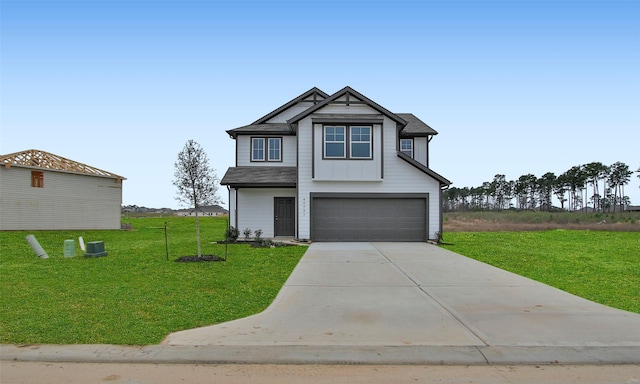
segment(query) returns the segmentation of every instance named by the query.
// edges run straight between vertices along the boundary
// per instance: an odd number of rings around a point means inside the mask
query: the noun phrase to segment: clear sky
[[[194,139],[205,149],[219,179],[234,162],[235,144],[224,131],[246,125],[315,86],[330,94],[348,85],[394,113],[412,112],[440,133],[430,143],[430,167],[460,187],[476,187],[500,173],[512,181],[524,174],[562,173],[573,166],[598,161],[608,165],[620,160],[636,171],[640,166],[640,1],[254,1],[111,1],[0,0],[1,85],[0,114],[0,154],[37,148],[124,176],[123,204],[179,208],[172,183],[176,156],[187,140]],[[640,204],[639,180],[635,172],[626,191],[635,205]],[[221,198],[227,199],[226,189],[220,188]]]

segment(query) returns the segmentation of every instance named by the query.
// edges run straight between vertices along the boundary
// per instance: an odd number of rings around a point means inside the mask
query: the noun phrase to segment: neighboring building
[[[332,95],[313,88],[249,125],[226,131],[236,142],[236,166],[228,169],[220,184],[229,186],[229,204],[230,224],[242,231],[246,228],[263,230],[263,236],[269,238],[281,236],[318,241],[424,241],[437,238],[442,229],[441,193],[451,182],[429,168],[429,142],[438,133],[412,114],[391,112],[348,86]]]
[[[636,206],[628,205],[625,209],[626,212],[640,212],[640,206]]]
[[[40,150],[29,150],[0,156],[0,230],[60,230],[83,229],[120,229],[120,224],[122,197],[122,182],[124,177]]]
[[[201,206],[198,211],[198,216],[222,216],[228,214],[227,210],[222,207],[218,205],[211,205],[209,206]],[[178,216],[195,216],[195,209],[192,208],[188,209],[184,209],[175,211]]]

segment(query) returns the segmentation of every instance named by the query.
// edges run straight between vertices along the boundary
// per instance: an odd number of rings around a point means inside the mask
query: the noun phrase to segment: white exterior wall
[[[427,165],[428,153],[427,138],[423,137],[415,137],[414,140],[414,159],[424,165]]]
[[[0,166],[0,230],[33,230],[120,229],[120,224],[122,197],[122,182],[115,179],[96,176],[26,168],[14,166],[8,169]],[[44,172],[44,188],[31,187],[31,170]]]
[[[315,180],[338,180],[349,181],[353,180],[364,181],[380,181],[382,176],[382,148],[380,145],[382,138],[382,126],[379,124],[372,125],[372,159],[361,159],[357,160],[339,159],[323,159],[323,124],[314,124],[314,163],[315,171],[313,175]]]
[[[434,239],[438,236],[434,234],[440,230],[440,186],[438,182],[401,159],[397,157],[396,140],[396,123],[384,116],[383,130],[384,134],[384,160],[383,179],[377,182],[367,181],[328,181],[312,180],[312,152],[312,127],[311,118],[307,117],[299,122],[298,129],[299,156],[298,183],[298,197],[297,201],[299,238],[310,238],[310,214],[309,209],[311,192],[336,192],[385,193],[429,193],[428,218],[429,222],[428,237]],[[337,107],[333,106],[330,112],[339,113],[354,113],[355,107]],[[359,107],[360,113],[371,113],[371,109]],[[326,112],[330,108],[326,108],[321,111]]]
[[[231,225],[238,228],[241,237],[244,229],[248,228],[252,230],[261,229],[263,238],[274,238],[274,197],[296,197],[296,192],[295,188],[240,188],[239,190],[231,189],[230,204],[230,209]]]
[[[245,135],[240,135],[236,138],[237,152],[237,166],[286,166],[291,167],[296,166],[296,136],[288,136],[266,135],[262,136],[258,135],[251,136]],[[251,162],[251,137],[282,137],[282,154],[281,152],[282,162],[262,161]]]

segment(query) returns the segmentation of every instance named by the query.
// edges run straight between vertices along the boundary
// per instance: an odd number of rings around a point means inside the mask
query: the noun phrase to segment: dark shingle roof
[[[241,127],[225,131],[233,138],[236,138],[238,134],[261,134],[263,135],[268,134],[289,135],[293,133],[287,123],[265,123],[261,124],[254,124]]]
[[[355,98],[382,114],[387,116],[401,125],[407,123],[399,116],[391,112],[348,86],[347,86],[322,101],[293,117],[287,121],[290,124],[294,124],[302,119],[318,110],[319,110],[330,104],[341,97],[346,95],[355,97]]]
[[[439,133],[433,129],[421,120],[414,115],[410,113],[398,113],[396,114],[406,121],[407,121],[407,125],[401,130],[401,136],[408,137],[435,135]]]
[[[283,167],[261,166],[248,167],[233,167],[229,168],[219,184],[235,187],[267,187],[271,186],[286,187],[295,187],[297,178],[296,167]]]
[[[431,177],[439,182],[441,186],[448,186],[452,183],[450,181],[429,168],[423,164],[419,162],[402,152],[398,151],[397,156]]]
[[[257,120],[253,124],[259,124],[264,123],[273,117],[302,101],[313,101],[314,103],[319,102],[330,96],[324,92],[316,87],[309,90],[295,98],[278,108],[266,115]]]

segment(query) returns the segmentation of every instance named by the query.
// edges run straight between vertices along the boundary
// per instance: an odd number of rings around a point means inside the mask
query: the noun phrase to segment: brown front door
[[[275,197],[274,208],[274,220],[275,236],[295,236],[295,197]]]

